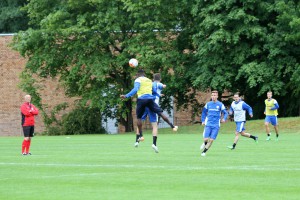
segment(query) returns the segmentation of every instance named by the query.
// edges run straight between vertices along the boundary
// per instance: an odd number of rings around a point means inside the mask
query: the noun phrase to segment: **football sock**
[[[252,135],[251,135],[250,134],[250,138],[254,139],[255,141],[256,137]]]
[[[22,143],[22,154],[25,153],[26,144],[26,140],[24,139]]]
[[[270,136],[269,132],[267,135],[268,136]]]
[[[208,142],[206,141],[204,143],[206,146]]]
[[[207,153],[205,152],[209,149],[205,148],[204,149],[202,153]]]
[[[279,134],[276,134],[277,139],[279,136]]]
[[[153,136],[153,143],[156,147],[157,136]]]
[[[26,143],[26,148],[25,153],[28,154],[29,153],[30,145],[31,140],[27,140]]]
[[[136,142],[140,142],[138,140],[140,136],[141,135],[136,135]]]
[[[236,144],[237,143],[233,143],[233,148],[235,148]]]

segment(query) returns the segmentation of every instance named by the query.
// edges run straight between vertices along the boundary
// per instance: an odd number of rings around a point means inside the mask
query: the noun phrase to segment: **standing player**
[[[158,128],[158,118],[157,114],[153,112],[147,107],[146,107],[144,115],[142,117],[142,121],[145,121],[147,117],[148,116],[149,116],[149,120],[152,126],[152,128],[153,142],[152,147],[157,154],[159,152],[156,144],[157,140]],[[157,105],[159,105],[159,100],[162,95],[161,93],[162,91],[166,86],[159,81],[161,81],[161,77],[159,73],[157,73],[153,75],[152,92],[152,94],[155,98],[155,100],[154,100]],[[135,143],[135,147],[138,147],[139,143],[139,141],[143,141],[145,139],[142,137],[141,136],[140,140]],[[139,135],[139,130],[137,127],[137,133],[135,134]],[[177,128],[179,127],[174,127]]]
[[[202,153],[201,152],[201,156],[206,156],[206,153],[211,146],[214,140],[216,140],[220,126],[220,122],[225,122],[227,118],[228,114],[224,105],[224,104],[217,100],[218,98],[218,92],[216,91],[212,91],[211,94],[211,101],[206,103],[202,111],[202,125],[205,125],[204,136],[204,145],[202,145],[204,149]],[[221,113],[223,113],[223,117],[221,120]]]
[[[241,100],[241,99],[238,93],[235,93],[233,99],[234,97],[234,100],[231,105],[229,113],[230,115],[234,114],[234,120],[236,124],[236,129],[234,142],[232,146],[228,146],[229,149],[235,149],[237,143],[239,138],[239,132],[242,136],[254,139],[257,143],[258,141],[258,137],[245,132],[246,114],[246,110],[252,119],[253,115],[253,113],[252,109],[248,104]]]
[[[163,111],[154,101],[155,97],[152,94],[152,81],[146,77],[145,78],[145,74],[144,70],[139,70],[138,73],[137,78],[136,78],[134,83],[134,87],[130,92],[125,95],[121,95],[119,96],[123,99],[128,98],[136,94],[136,92],[138,96],[137,101],[136,113],[137,117],[137,125],[139,132],[139,133],[136,137],[136,142],[139,142],[140,138],[142,138],[142,119],[141,119],[145,111],[146,107],[148,107],[150,111],[151,111],[159,115],[165,121],[170,125],[173,130],[173,131],[177,131],[178,127],[173,125],[165,115],[164,116]]]
[[[31,103],[31,96],[29,95],[25,95],[24,100],[25,98],[25,104],[24,102],[21,106],[22,124],[24,136],[24,139],[22,145],[22,155],[31,155],[30,151],[29,153],[31,142],[31,138],[33,137],[34,133],[34,128],[35,118],[34,120],[35,115],[38,115],[38,109],[32,104]]]
[[[266,115],[265,122],[266,131],[267,135],[267,139],[266,139],[268,142],[271,138],[270,139],[271,133],[269,127],[269,123],[271,123],[274,127],[276,134],[276,141],[278,141],[279,134],[278,127],[278,123],[277,118],[279,105],[277,101],[276,100],[272,98],[272,92],[270,91],[268,92],[267,93],[267,98],[265,101],[265,110],[264,114]]]

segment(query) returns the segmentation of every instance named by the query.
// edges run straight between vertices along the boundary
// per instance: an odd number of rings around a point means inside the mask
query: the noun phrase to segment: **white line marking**
[[[123,164],[114,165],[110,164],[96,164],[92,165],[88,164],[71,164],[49,163],[10,163],[0,162],[0,165],[5,165],[26,166],[44,166],[49,167],[47,166],[60,167],[81,167],[100,168],[98,167],[104,168],[102,167],[111,168],[132,168],[136,169],[140,168],[149,169],[155,169],[176,170],[191,170],[189,171],[196,170],[209,170],[207,169],[214,170],[246,170],[267,171],[271,171],[269,170],[278,171],[300,171],[300,167],[291,167],[291,168],[280,166],[273,166],[275,165],[269,166],[260,166],[256,165],[250,166],[174,166],[152,165],[143,165],[135,164],[137,165],[131,164],[133,165]]]

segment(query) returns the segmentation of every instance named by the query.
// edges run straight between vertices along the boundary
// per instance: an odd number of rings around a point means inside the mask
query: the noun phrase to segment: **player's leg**
[[[31,141],[31,140],[34,135],[34,126],[30,126],[29,133],[29,138],[27,142],[27,146],[25,152],[27,155],[31,155],[30,151]]]
[[[247,133],[243,131],[241,134],[242,136],[246,137],[251,138],[256,142],[258,142],[258,137],[250,134],[251,133]]]
[[[153,128],[152,132],[153,138],[153,142],[152,146],[153,150],[157,153],[159,152],[157,145],[157,138],[158,130],[158,126],[157,122],[152,122],[151,125],[152,123],[152,128]]]
[[[232,146],[227,146],[228,148],[233,150],[234,148],[235,150],[235,147],[238,141],[239,137],[239,132],[240,134],[243,130],[243,126],[244,122],[235,122],[236,124],[236,128],[234,142]]]
[[[278,125],[274,126],[274,127],[276,134],[276,140],[277,142],[279,138],[279,134]]]
[[[265,121],[265,125],[267,136],[266,140],[269,141],[271,139],[270,136],[271,135],[269,127],[270,120],[269,116],[266,116]]]
[[[207,127],[206,125],[205,129],[206,127],[205,134],[205,138],[209,138],[208,142],[203,151],[201,154],[201,156],[206,156],[206,153],[208,150],[212,145],[212,144],[217,137],[219,129],[219,127]]]
[[[26,153],[28,146],[28,142],[30,139],[30,126],[23,126],[23,130],[24,138],[22,144],[22,155],[27,155]]]
[[[145,111],[141,119],[142,123],[146,121],[147,117],[149,114],[149,109],[146,107],[145,106]],[[139,135],[139,139],[137,140],[141,141],[144,141],[144,137],[141,135],[140,134],[138,127],[137,128],[137,135]]]
[[[177,131],[178,127],[173,125],[169,120],[163,113],[163,111],[152,99],[150,102],[149,100],[148,106],[151,111],[155,113],[159,116],[167,123],[168,123],[173,130],[173,131]]]
[[[137,102],[136,112],[137,118],[137,122],[138,134],[136,136],[136,141],[135,145],[136,147],[136,143],[137,145],[139,141],[143,136],[142,131],[142,117],[145,111],[145,109],[146,101],[143,99],[138,99]]]
[[[250,134],[251,133],[246,133],[245,130],[245,122],[242,123],[240,128],[241,132],[240,132],[242,136],[246,137],[251,138],[256,142],[258,142],[258,137]]]
[[[276,134],[276,141],[278,141],[279,135],[278,125],[277,116],[272,116],[271,120],[273,120],[271,122],[274,127]]]
[[[208,138],[205,138],[205,128],[204,126],[203,135],[203,142],[201,146],[200,147],[201,152],[203,149],[204,149],[208,142]]]
[[[228,146],[226,147],[232,150],[234,150],[239,139],[239,131],[238,133],[236,130],[235,135],[234,141],[232,146]]]
[[[149,119],[151,123],[152,127],[152,131],[153,141],[152,146],[153,150],[157,153],[159,152],[158,149],[157,144],[158,128],[157,118],[157,114],[153,112],[150,109],[149,112]]]

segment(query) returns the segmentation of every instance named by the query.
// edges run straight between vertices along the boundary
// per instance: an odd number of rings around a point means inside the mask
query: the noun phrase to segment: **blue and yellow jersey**
[[[151,80],[147,78],[142,76],[137,78],[134,83],[134,87],[129,93],[125,95],[126,97],[127,98],[132,96],[137,93],[138,97],[138,99],[152,99],[156,98],[152,95],[152,82]]]
[[[265,102],[266,107],[265,108],[265,112],[266,116],[277,116],[278,114],[278,110],[277,110],[279,107],[278,102],[274,99],[266,99]]]

